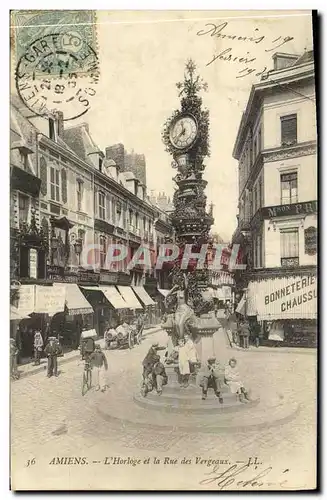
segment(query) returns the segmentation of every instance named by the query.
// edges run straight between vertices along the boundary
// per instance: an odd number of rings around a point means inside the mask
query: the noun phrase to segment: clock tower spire
[[[174,111],[170,118],[166,121],[163,131],[163,141],[166,147],[166,151],[172,155],[172,166],[177,172],[173,179],[176,184],[176,188],[174,196],[174,211],[172,215],[172,222],[176,236],[176,242],[179,246],[182,254],[186,244],[192,244],[192,252],[200,252],[202,244],[208,243],[209,232],[214,220],[211,213],[207,213],[205,189],[208,182],[203,179],[203,173],[205,169],[204,160],[210,155],[209,146],[209,111],[203,108],[200,92],[207,89],[207,85],[196,72],[196,66],[193,60],[188,60],[185,67],[184,80],[176,84],[179,93],[180,103],[180,109]],[[183,280],[186,273],[192,292],[192,299],[195,312],[199,312],[205,306],[202,299],[199,290],[208,287],[208,269],[197,270],[191,265],[182,272],[180,268],[180,259],[176,260],[173,272],[173,284],[177,284]],[[209,309],[214,305],[207,303],[205,309]]]

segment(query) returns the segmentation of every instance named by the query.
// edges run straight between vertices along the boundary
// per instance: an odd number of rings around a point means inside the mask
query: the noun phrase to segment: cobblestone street
[[[274,391],[285,405],[290,405],[295,401],[300,404],[300,410],[285,423],[240,432],[194,433],[186,432],[182,429],[157,429],[155,412],[153,412],[153,426],[133,425],[133,393],[137,391],[141,377],[141,362],[152,341],[166,342],[166,334],[161,331],[149,337],[132,350],[117,350],[107,351],[109,389],[103,394],[92,390],[82,398],[81,391],[83,362],[76,360],[63,364],[59,378],[47,379],[45,371],[12,383],[12,418],[11,423],[12,440],[13,488],[37,484],[40,489],[54,486],[58,489],[96,488],[100,477],[102,486],[109,489],[150,488],[168,487],[162,470],[166,470],[174,480],[174,487],[190,489],[198,487],[200,482],[210,470],[206,464],[195,467],[190,464],[166,464],[165,468],[156,469],[153,463],[154,456],[163,462],[165,458],[176,459],[227,459],[231,462],[247,461],[249,457],[256,457],[265,465],[273,468],[269,477],[273,482],[274,472],[279,479],[284,470],[287,478],[284,488],[299,488],[307,484],[313,484],[312,470],[307,468],[311,458],[315,461],[315,403],[312,398],[315,391],[315,352],[259,351],[238,351],[227,348],[227,353],[237,357],[242,372],[249,386],[257,391],[263,401]],[[105,465],[106,457],[145,459],[149,458],[151,462],[147,467],[130,464]],[[49,464],[56,457],[84,457],[87,465]],[[124,420],[104,418],[115,407],[126,408],[127,424]],[[219,332],[216,344],[216,352],[218,359],[223,332]],[[217,489],[215,482],[202,487]],[[125,471],[129,467],[127,484]],[[238,415],[242,421],[242,411]]]

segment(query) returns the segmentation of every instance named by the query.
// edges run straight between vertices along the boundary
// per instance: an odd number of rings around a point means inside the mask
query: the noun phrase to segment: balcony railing
[[[281,258],[281,267],[288,267],[286,268],[293,267],[298,267],[299,265],[299,258],[297,257],[291,257],[287,258]]]

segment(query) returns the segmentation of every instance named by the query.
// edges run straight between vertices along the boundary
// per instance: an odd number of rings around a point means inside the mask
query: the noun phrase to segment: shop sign
[[[58,266],[48,266],[47,271],[47,275],[48,279],[54,282],[73,283],[98,283],[99,279],[99,274],[93,273],[89,271],[78,270],[70,271]]]
[[[118,281],[118,273],[108,273],[100,272],[100,283],[112,284],[116,284]]]
[[[36,285],[35,304],[35,312],[40,313],[45,313],[53,315],[59,312],[63,312],[65,305],[65,287],[53,286],[42,286]]]
[[[248,310],[251,310],[251,315],[256,313],[258,321],[265,320],[290,319],[315,319],[317,315],[317,279],[315,275],[309,276],[300,276],[279,278],[263,280],[258,282],[250,282],[248,287],[247,298],[247,314],[250,315]]]
[[[280,206],[263,207],[261,210],[261,214],[263,219],[282,216],[288,216],[300,214],[310,214],[317,213],[317,201],[310,201],[308,202],[291,204],[279,205]]]
[[[317,229],[318,228],[311,226],[304,230],[305,248],[305,253],[309,255],[315,255],[317,252]]]
[[[20,314],[27,316],[33,312],[34,312],[35,300],[35,285],[22,285],[19,289],[19,293],[18,304],[17,306]]]

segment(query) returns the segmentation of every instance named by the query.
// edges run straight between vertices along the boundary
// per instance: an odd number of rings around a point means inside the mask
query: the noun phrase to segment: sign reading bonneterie
[[[298,276],[269,279],[258,282],[250,282],[248,288],[248,300],[251,304],[251,309],[255,310],[258,320],[296,319],[315,319],[317,315],[317,278],[313,275],[308,276]]]

